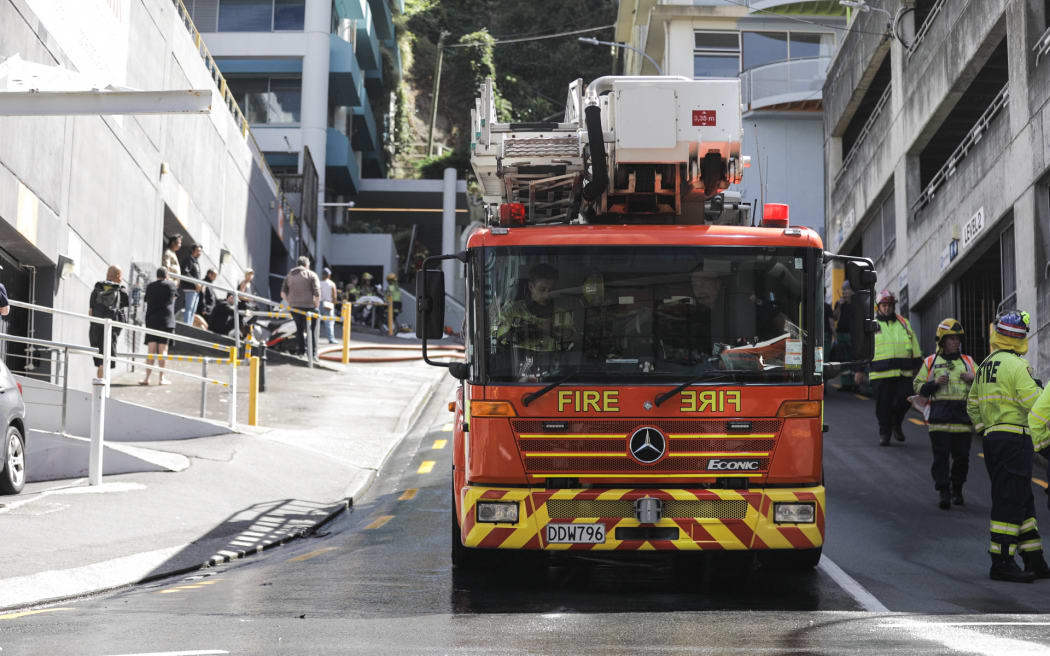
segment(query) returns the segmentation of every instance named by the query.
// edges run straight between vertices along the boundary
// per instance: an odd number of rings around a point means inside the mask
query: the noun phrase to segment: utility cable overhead
[[[614,28],[616,25],[607,25],[605,26],[595,27],[553,34],[519,38],[499,40],[494,41],[492,45],[496,45],[548,39],[594,32]],[[486,45],[482,43],[463,43],[444,46],[447,48],[472,47]]]

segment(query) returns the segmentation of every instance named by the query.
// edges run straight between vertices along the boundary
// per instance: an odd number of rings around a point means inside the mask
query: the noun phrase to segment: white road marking
[[[228,654],[231,652],[220,650],[193,650],[191,651],[157,652],[129,654],[115,655],[113,656],[204,656]]]
[[[0,514],[6,513],[18,508],[40,500],[48,496],[59,495],[99,494],[108,493],[123,492],[146,489],[146,486],[138,483],[122,482],[114,482],[110,483],[103,483],[97,486],[81,485],[65,486],[46,489],[34,495],[17,501],[0,504]]]
[[[817,567],[834,580],[840,587],[857,601],[864,610],[872,612],[889,612],[888,608],[881,603],[875,596],[825,555],[823,555]]]

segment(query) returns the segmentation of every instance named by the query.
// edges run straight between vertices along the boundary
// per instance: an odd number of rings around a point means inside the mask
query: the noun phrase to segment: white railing
[[[1042,35],[1033,47],[1033,51],[1035,54],[1035,66],[1039,65],[1041,58],[1050,52],[1050,28],[1048,28]]]
[[[968,154],[973,147],[978,143],[996,115],[1005,107],[1009,96],[1009,84],[1002,88],[959,144],[948,159],[923,190],[911,208],[913,218],[928,204],[933,200],[937,191],[956,171],[958,165]]]
[[[111,376],[111,363],[118,362],[139,366],[147,370],[176,375],[201,382],[204,390],[209,383],[227,388],[229,397],[229,426],[232,431],[237,429],[237,367],[240,363],[236,347],[210,342],[109,319],[104,319],[70,311],[9,299],[10,305],[33,313],[40,312],[58,317],[67,317],[103,326],[103,341],[101,354],[96,348],[53,342],[68,353],[101,355],[103,377],[93,379],[90,431],[89,482],[93,486],[101,483],[106,403],[110,394]],[[214,362],[219,362],[230,365],[229,381],[213,379],[178,370],[138,362],[134,359],[146,354],[114,353],[112,336],[114,327],[124,330],[131,334],[146,334],[226,353],[228,358],[210,358]],[[32,343],[40,340],[3,335],[3,339]],[[68,361],[64,366],[64,375],[68,378]],[[63,398],[63,409],[65,405],[65,392]]]
[[[753,68],[743,72],[740,76],[741,84],[742,102],[749,109],[756,109],[780,104],[818,99],[822,97],[822,89],[831,57],[830,56],[787,60]]]
[[[836,184],[854,160],[862,145],[873,128],[874,124],[881,114],[891,95],[892,84],[888,84],[852,145],[850,150],[844,159],[839,170],[836,174],[834,182]]]

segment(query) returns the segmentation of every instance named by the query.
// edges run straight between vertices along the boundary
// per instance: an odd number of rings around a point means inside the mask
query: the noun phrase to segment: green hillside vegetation
[[[466,177],[469,169],[469,118],[479,86],[487,76],[495,79],[499,118],[519,122],[561,119],[569,82],[581,76],[585,81],[614,72],[615,57],[610,48],[580,43],[572,36],[500,45],[499,40],[551,34],[613,24],[618,6],[615,0],[406,0],[404,14],[397,17],[398,41],[405,75],[396,93],[391,176],[440,178],[445,167],[454,166]],[[434,142],[443,146],[444,153],[437,157],[425,157],[438,41],[442,32],[447,31]],[[603,40],[612,40],[612,28],[587,34]]]

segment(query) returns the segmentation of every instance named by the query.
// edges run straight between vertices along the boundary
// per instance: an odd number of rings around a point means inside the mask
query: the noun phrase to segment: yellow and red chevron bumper
[[[541,489],[468,486],[462,489],[461,540],[466,547],[499,549],[628,551],[635,550],[725,550],[809,549],[822,546],[824,539],[825,491],[823,486],[792,489],[754,489],[745,491],[706,489]],[[661,499],[665,507],[664,516],[658,523],[645,526],[678,528],[678,539],[616,539],[617,529],[643,526],[632,515],[634,500],[645,497]],[[575,544],[547,543],[545,529],[548,523],[604,524],[607,539],[601,544]],[[476,521],[476,505],[479,500],[519,502],[519,522],[493,524]],[[774,502],[812,502],[816,504],[815,522],[810,524],[775,524],[773,520]],[[687,517],[672,516],[677,508],[702,516]],[[571,516],[577,513],[594,512],[615,516]]]

